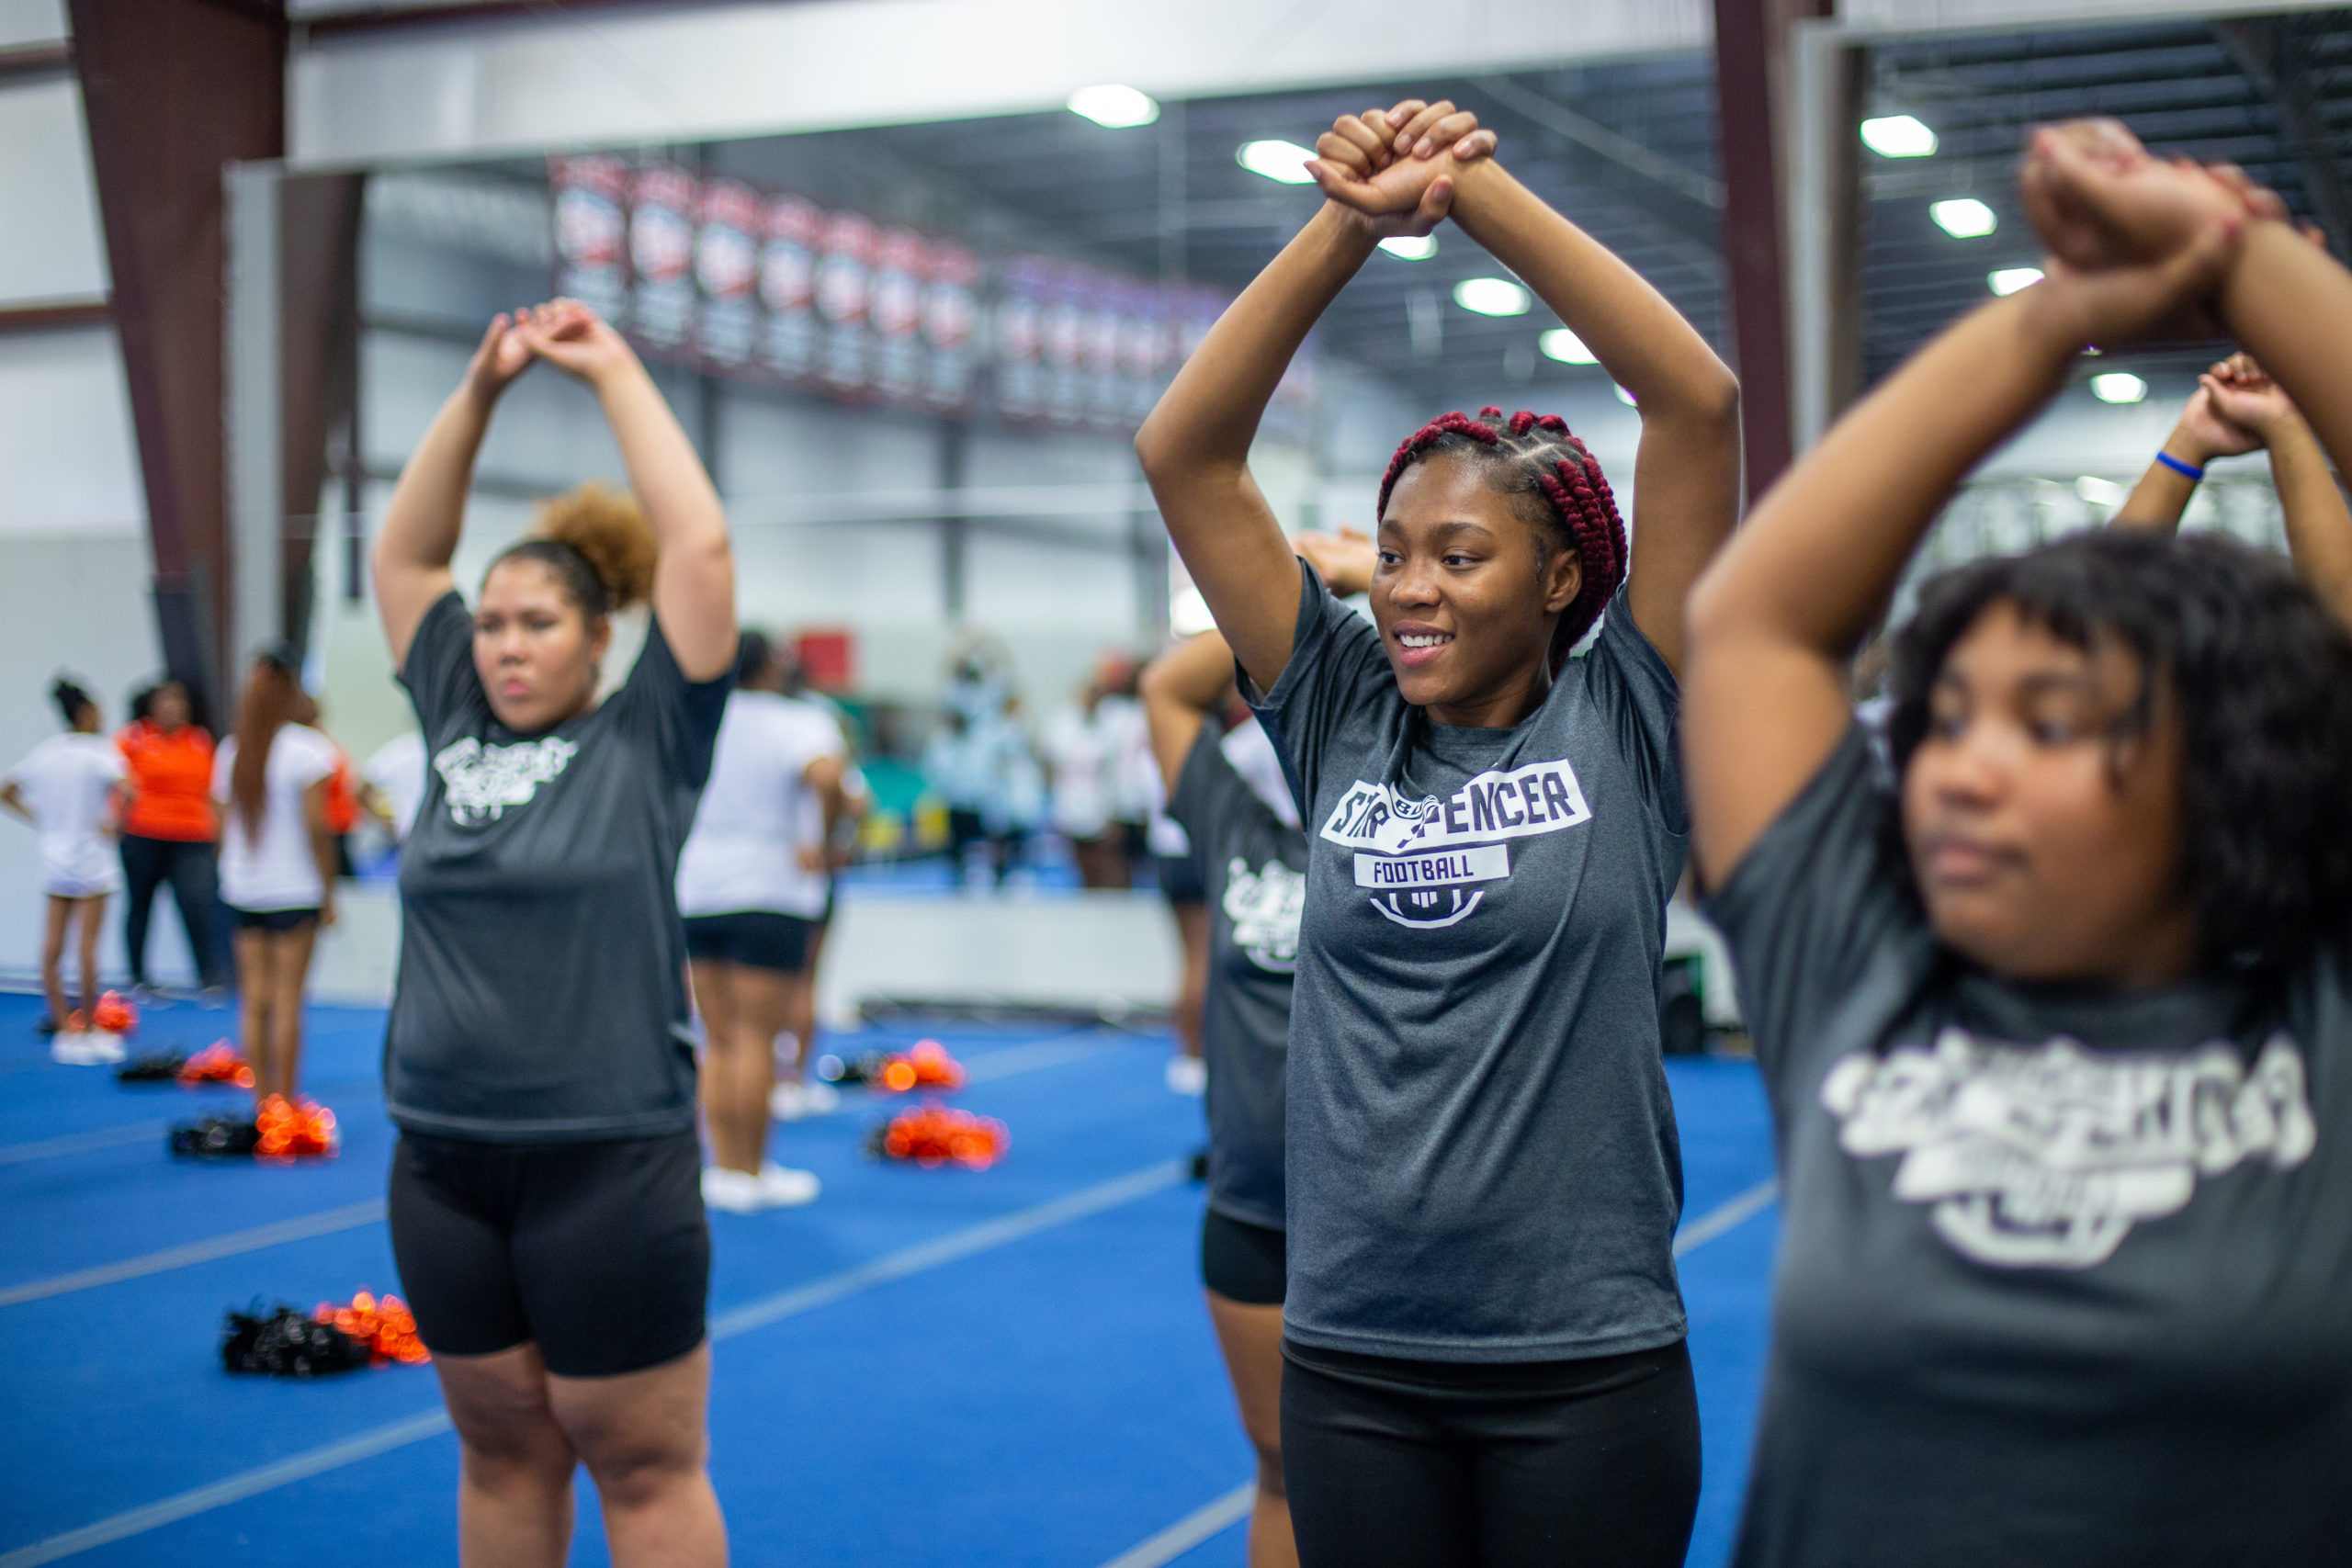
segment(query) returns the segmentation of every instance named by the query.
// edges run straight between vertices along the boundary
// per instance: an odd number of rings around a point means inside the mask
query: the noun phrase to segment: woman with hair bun
[[[121,886],[120,866],[107,840],[116,830],[114,795],[126,773],[122,759],[112,745],[99,737],[100,711],[94,698],[76,682],[61,676],[50,691],[68,729],[41,742],[0,780],[0,807],[34,827],[40,834],[40,880],[45,906],[41,976],[56,1061],[82,1065],[121,1059],[119,1042],[91,1028],[99,995],[97,954],[101,921],[108,896]],[[80,968],[82,1007],[70,1009],[62,974],[67,941],[75,941]]]
[[[1409,102],[1339,119],[1309,167],[1329,199],[1190,356],[1136,441],[1168,528],[1247,678],[1244,688],[1282,749],[1310,844],[1287,1077],[1282,1458],[1300,1562],[1360,1568],[1555,1563],[1680,1564],[1700,1485],[1697,1409],[1671,1246],[1681,1201],[1679,1145],[1661,1058],[1657,987],[1665,907],[1682,870],[1686,829],[1674,738],[1683,597],[1732,526],[1739,491],[1737,387],[1730,372],[1658,291],[1488,158],[1494,139],[1450,104]],[[1370,622],[1333,599],[1284,537],[1248,466],[1258,422],[1300,342],[1385,235],[1428,233],[1447,216],[1556,311],[1639,406],[1633,550],[1599,464],[1557,416],[1445,413],[1405,440],[1380,484]]]
[[[462,1445],[458,1538],[465,1564],[560,1564],[569,1550],[574,1467],[584,1464],[598,1488],[611,1557],[617,1565],[723,1563],[726,1530],[707,1472],[708,1235],[700,1190],[694,1057],[674,874],[711,762],[737,651],[733,567],[724,514],[710,479],[643,366],[616,331],[575,300],[499,316],[401,475],[374,550],[374,584],[383,624],[432,761],[425,794],[401,862],[404,939],[386,1045],[387,1107],[401,1130],[389,1195],[395,1258]],[[595,393],[625,462],[634,496],[593,484],[546,503],[532,532],[494,558],[469,611],[450,574],[476,457],[499,396],[537,359],[556,365]],[[644,647],[625,681],[599,697],[615,614],[650,601]]]

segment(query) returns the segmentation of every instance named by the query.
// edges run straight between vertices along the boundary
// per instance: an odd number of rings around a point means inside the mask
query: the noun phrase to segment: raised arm
[[[446,399],[419,446],[405,464],[386,511],[372,554],[372,579],[380,617],[396,670],[405,665],[412,638],[425,612],[453,587],[449,566],[459,539],[475,462],[494,406],[505,388],[529,366],[531,356],[513,318],[502,313],[492,321],[458,387]]]
[[[1451,212],[1455,223],[1532,288],[1585,344],[1606,371],[1634,398],[1643,428],[1636,457],[1627,596],[1634,622],[1678,671],[1683,660],[1683,605],[1694,582],[1731,533],[1738,513],[1741,468],[1738,387],[1731,371],[1663,295],[1611,252],[1532,194],[1497,162],[1466,166],[1457,177]]]
[[[737,641],[733,560],[723,509],[711,479],[669,407],[632,349],[616,330],[577,301],[560,300],[534,313],[519,331],[529,351],[582,380],[595,392],[620,450],[631,487],[659,543],[652,597],[653,614],[682,671],[691,681],[709,681],[731,668]]]
[[[1474,118],[1427,112],[1391,121],[1386,110],[1343,118],[1321,143],[1327,157],[1344,136],[1363,158],[1399,169],[1395,186],[1412,186],[1402,214],[1378,220],[1335,201],[1328,202],[1224,314],[1184,365],[1136,436],[1136,451],[1171,539],[1239,661],[1261,689],[1271,689],[1289,661],[1298,611],[1301,581],[1291,548],[1249,468],[1248,457],[1267,404],[1309,330],[1386,234],[1429,231],[1444,215],[1456,163],[1451,149],[1406,170],[1388,152],[1394,126],[1449,132],[1455,142],[1476,129]]]
[[[2217,410],[2208,379],[2223,367],[2218,363],[2185,404],[2176,426],[2160,447],[2158,458],[2153,462],[2111,520],[2111,526],[2176,531],[2207,464],[2218,457],[2243,455],[2263,445],[2260,434],[2226,418]]]
[[[1144,670],[1139,689],[1154,756],[1169,795],[1173,798],[1185,763],[1205,723],[1233,685],[1234,656],[1225,637],[1214,629],[1199,634],[1160,656]]]
[[[2300,574],[2342,624],[2352,626],[2352,514],[2325,453],[2292,400],[2249,356],[2240,354],[2208,374],[2201,388],[2223,416],[2253,433],[2267,447],[2291,558]]]
[[[327,820],[327,797],[333,783],[332,775],[307,785],[301,797],[307,838],[322,880],[321,925],[333,926],[337,923],[337,891],[340,865],[334,836]]]
[[[1853,648],[1890,597],[1906,559],[1965,474],[2052,395],[2083,344],[2128,341],[2213,290],[2243,231],[2235,220],[2207,213],[2177,239],[2178,250],[2145,264],[2080,274],[2052,258],[2044,283],[1980,307],[1942,333],[1843,417],[1772,489],[1704,576],[1690,600],[1683,731],[1697,868],[1703,884],[1717,887],[1822,765],[1852,719],[1844,671]]]

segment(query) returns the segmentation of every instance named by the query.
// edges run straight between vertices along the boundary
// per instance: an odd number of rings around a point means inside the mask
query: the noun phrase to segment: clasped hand
[[[1409,98],[1390,108],[1369,108],[1360,114],[1341,116],[1317,141],[1317,157],[1305,165],[1329,201],[1358,215],[1379,238],[1429,234],[1449,213],[1458,175],[1465,166],[1490,157],[1496,147],[1495,132],[1479,129],[1476,116],[1442,99],[1433,104]]]
[[[2253,222],[2285,220],[2284,203],[2233,167],[2154,156],[2120,121],[2097,118],[2042,127],[2033,134],[2019,177],[2024,207],[2049,255],[2037,308],[2054,316],[2077,344],[2224,336],[2212,303]]]
[[[536,360],[545,360],[594,388],[609,375],[638,364],[636,355],[620,333],[577,299],[560,298],[546,303],[498,315],[491,322],[469,366],[468,386],[486,401],[492,400]]]

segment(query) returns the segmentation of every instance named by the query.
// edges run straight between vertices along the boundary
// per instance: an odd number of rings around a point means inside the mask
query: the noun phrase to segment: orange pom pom
[[[252,1089],[254,1081],[251,1069],[240,1054],[223,1040],[193,1055],[179,1071],[178,1081],[188,1086],[212,1082],[232,1084],[238,1088]]]
[[[878,1140],[878,1151],[892,1158],[911,1160],[928,1169],[953,1161],[974,1170],[986,1169],[1002,1156],[1009,1144],[1009,1135],[1003,1122],[945,1106],[931,1104],[908,1109],[892,1119]]]

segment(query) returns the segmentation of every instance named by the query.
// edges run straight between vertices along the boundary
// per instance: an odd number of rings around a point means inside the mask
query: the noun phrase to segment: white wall
[[[98,326],[0,334],[0,767],[10,765],[61,726],[45,693],[55,675],[71,672],[98,695],[109,724],[121,720],[125,693],[160,667],[152,611],[144,500],[118,342],[112,327]],[[77,86],[62,76],[0,85],[0,307],[99,299],[109,288]],[[0,821],[0,971],[25,972],[36,964],[42,913],[35,885],[34,834],[13,820]],[[60,0],[0,0],[0,49],[56,40],[67,30]],[[163,974],[187,971],[176,918],[162,919],[153,952]],[[106,962],[119,968],[119,900],[109,917]]]
[[[92,299],[107,292],[107,275],[78,86],[72,77],[62,76],[0,87],[0,234],[10,237],[0,244],[0,303],[43,299]]]

